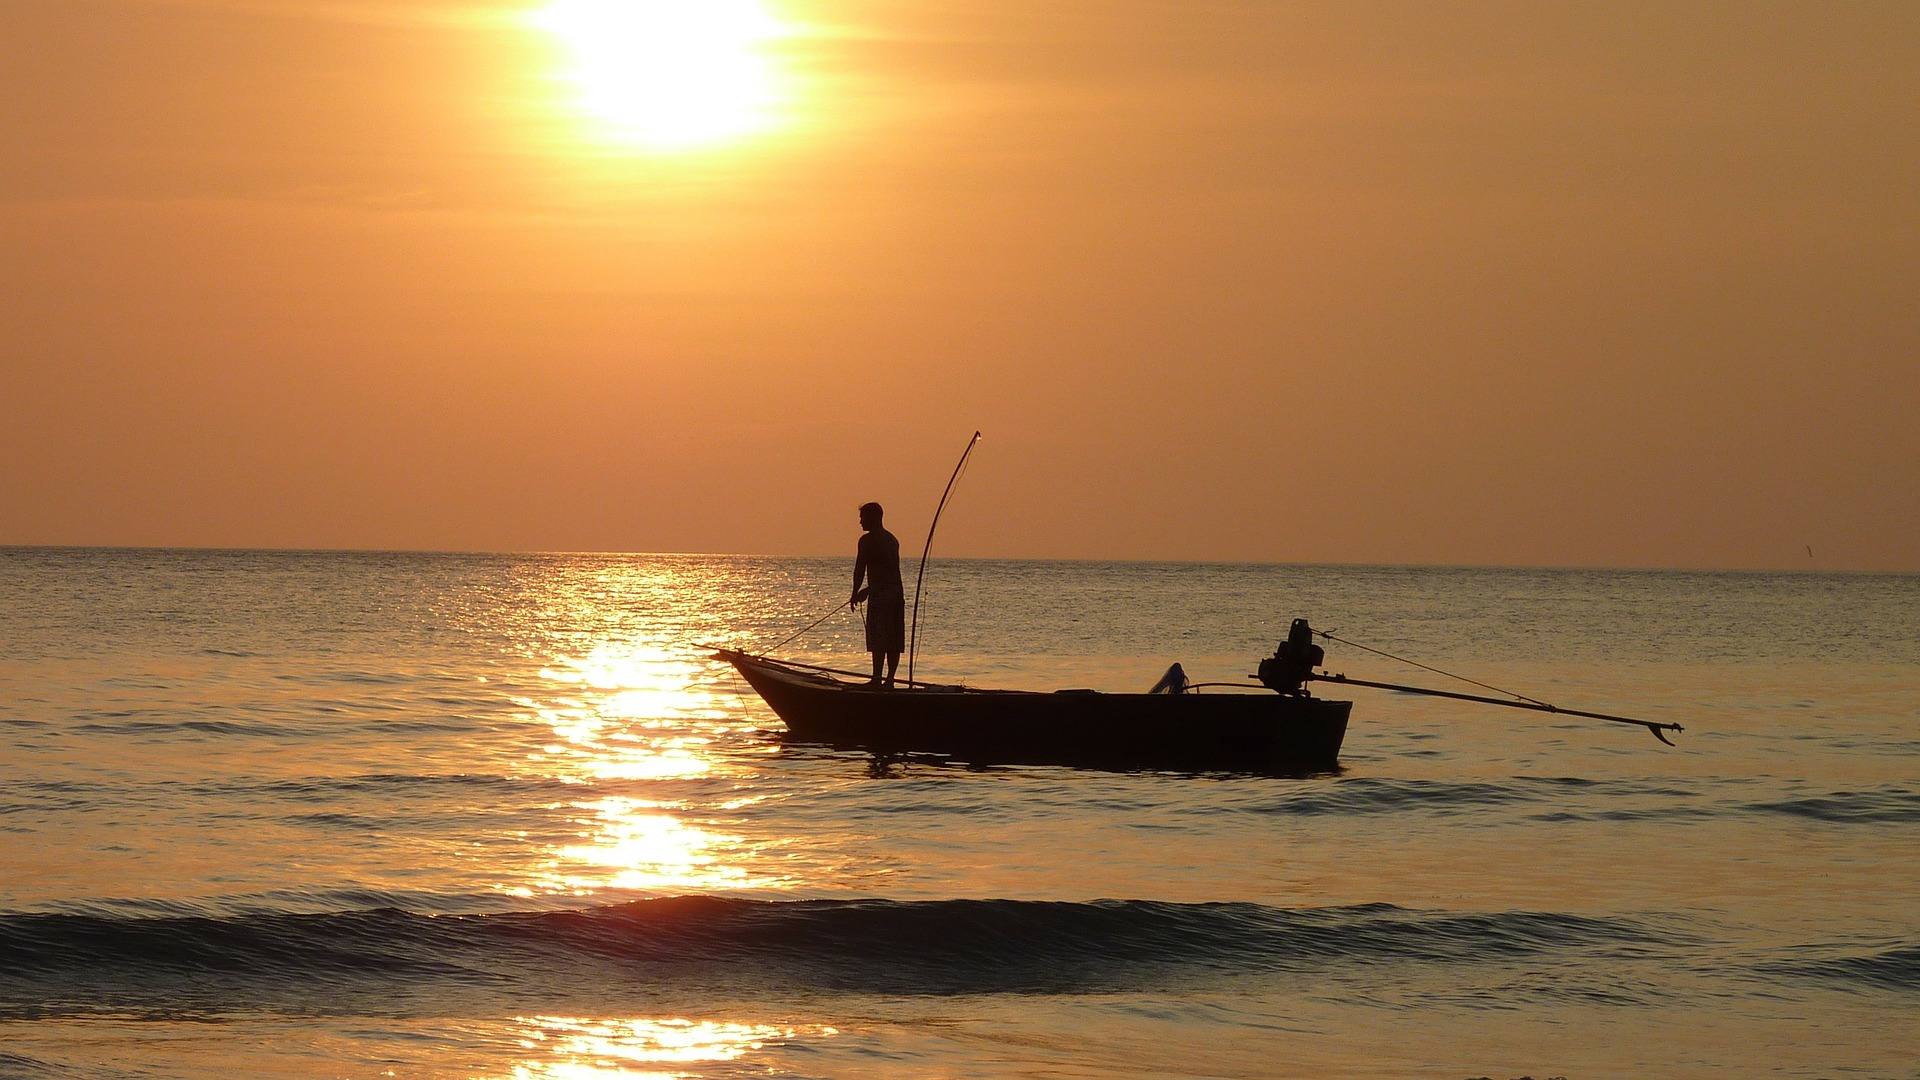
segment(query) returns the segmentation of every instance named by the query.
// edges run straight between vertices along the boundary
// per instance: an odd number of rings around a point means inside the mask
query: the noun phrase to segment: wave
[[[1508,784],[1473,782],[1462,783],[1366,778],[1344,779],[1328,786],[1290,794],[1276,802],[1248,808],[1250,812],[1294,816],[1347,815],[1426,809],[1448,812],[1537,799],[1539,794]]]
[[[570,781],[544,776],[514,776],[492,773],[370,773],[343,776],[225,782],[219,785],[202,785],[204,793],[260,795],[297,799],[333,798],[373,793],[412,793],[442,790],[467,790],[479,792],[503,792],[547,788],[562,790],[571,786]]]
[[[588,782],[570,777],[531,773],[517,774],[486,772],[390,772],[280,778],[245,776],[193,781],[132,781],[108,783],[66,780],[52,781],[0,778],[0,797],[60,803],[55,808],[79,807],[131,799],[185,798],[198,800],[212,798],[275,799],[296,802],[313,802],[363,796],[390,797],[430,797],[448,794],[577,794],[586,789],[600,794],[640,790],[656,793],[674,782],[651,779],[596,778]]]
[[[1527,820],[1545,823],[1663,821],[1708,818],[1718,813],[1713,807],[1695,806],[1652,806],[1654,807],[1596,810],[1558,810],[1529,815]]]
[[[1817,960],[1775,962],[1761,965],[1762,969],[1777,974],[1808,977],[1859,987],[1909,991],[1920,990],[1920,944],[1910,944],[1870,953],[1845,955]]]
[[[147,739],[204,739],[208,737],[262,739],[293,741],[336,738],[353,733],[424,735],[447,733],[472,733],[516,726],[513,721],[454,715],[411,714],[394,717],[373,717],[318,726],[306,722],[274,723],[251,717],[243,721],[194,718],[154,720],[142,719],[94,720],[74,725],[67,730],[78,734],[140,737]],[[328,717],[371,710],[401,711],[407,706],[397,703],[357,703],[353,705],[316,701],[281,710],[296,715],[307,713]]]
[[[1747,804],[1743,809],[1755,813],[1778,814],[1835,823],[1871,823],[1920,822],[1920,792],[1901,788],[1889,788],[1876,791],[1841,791],[1818,795]]]
[[[188,737],[213,736],[294,740],[311,737],[314,733],[301,729],[254,720],[244,722],[200,719],[146,720],[127,719],[114,722],[96,721],[74,725],[70,730],[82,734],[115,735],[150,737]]]
[[[1667,785],[1631,780],[1594,780],[1572,777],[1517,777],[1501,782],[1473,781],[1409,780],[1372,777],[1352,777],[1288,792],[1277,799],[1240,807],[1249,813],[1304,816],[1355,815],[1409,811],[1429,811],[1443,815],[1464,814],[1491,807],[1548,802],[1562,807],[1568,799],[1652,802],[1645,813],[1658,813],[1668,809],[1655,801],[1691,799],[1697,793]],[[1215,813],[1214,806],[1196,807],[1194,813]]]
[[[0,926],[9,918],[31,915],[79,916],[109,921],[149,920],[163,918],[197,918],[228,920],[263,916],[326,915],[359,911],[394,910],[424,916],[463,914],[492,914],[579,910],[579,902],[558,894],[548,897],[523,897],[495,890],[474,891],[343,886],[339,887],[292,887],[230,894],[216,897],[170,897],[106,896],[83,899],[57,899],[38,904],[27,910],[0,915]]]
[[[30,1077],[53,1077],[62,1075],[64,1070],[57,1068],[51,1063],[16,1053],[0,1050],[0,1076],[21,1078]]]
[[[1680,940],[1673,932],[1633,920],[1528,912],[1484,913],[1423,912],[1385,905],[1295,910],[1245,903],[1184,904],[1133,900],[1084,902],[819,900],[779,901],[690,896],[579,910],[425,915],[388,907],[318,914],[135,917],[93,914],[15,914],[0,916],[0,967],[14,976],[0,988],[0,1016],[61,1001],[103,1004],[128,996],[204,993],[224,1001],[299,994],[377,996],[405,986],[584,987],[639,979],[704,985],[914,994],[1085,992],[1399,962],[1474,964],[1567,950],[1612,951],[1634,956]]]

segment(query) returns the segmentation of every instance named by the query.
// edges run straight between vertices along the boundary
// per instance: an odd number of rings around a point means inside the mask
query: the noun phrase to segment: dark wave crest
[[[45,1061],[19,1054],[0,1050],[0,1077],[14,1078],[14,1080],[26,1080],[26,1078],[55,1077],[63,1075],[65,1071]]]
[[[1538,794],[1513,785],[1477,782],[1458,783],[1378,778],[1353,778],[1320,788],[1288,794],[1285,798],[1254,808],[1255,812],[1299,816],[1347,815],[1416,810],[1461,813],[1484,807],[1536,799]]]
[[[1763,968],[1774,973],[1815,978],[1862,988],[1920,991],[1920,944],[1909,944],[1877,952],[1848,954],[1822,959],[1766,964]]]
[[[1470,817],[1494,808],[1550,804],[1554,809],[1533,813],[1531,820],[1581,820],[1625,814],[1635,817],[1695,817],[1719,812],[1717,807],[1697,804],[1699,792],[1665,783],[1641,780],[1515,777],[1502,781],[1456,781],[1370,777],[1351,777],[1321,785],[1306,786],[1234,807],[1242,812],[1294,816],[1345,816],[1411,812]],[[1192,813],[1214,813],[1215,807],[1193,808]]]
[[[1885,788],[1880,790],[1831,792],[1825,794],[1749,804],[1746,809],[1753,812],[1784,815],[1836,823],[1875,823],[1920,822],[1920,792],[1903,788]]]
[[[327,914],[137,917],[84,914],[0,915],[0,969],[14,973],[18,995],[0,986],[0,1008],[17,1010],[46,1001],[97,1001],[125,994],[207,992],[223,1000],[286,996],[289,988],[374,995],[422,985],[532,988],[646,981],[902,993],[1077,992],[1391,962],[1479,963],[1560,950],[1643,950],[1677,938],[1642,922],[1547,913],[1434,913],[1383,905],[1293,910],[1244,903],[1178,904],[1146,901],[1036,902],[1002,900],[896,901],[770,901],[685,896],[584,910],[427,916],[388,907]]]

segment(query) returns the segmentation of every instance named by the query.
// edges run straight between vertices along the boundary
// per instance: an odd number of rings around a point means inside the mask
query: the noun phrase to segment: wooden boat
[[[1039,691],[995,690],[916,683],[889,690],[837,676],[851,674],[722,648],[714,655],[731,663],[785,724],[793,741],[889,753],[926,752],[975,763],[1042,763],[1124,768],[1235,769],[1283,772],[1322,771],[1336,769],[1352,703],[1270,691],[1211,693],[1108,693],[1083,690]]]
[[[929,752],[976,762],[1024,762],[1183,769],[1223,768],[1304,772],[1336,769],[1352,703],[1312,698],[1307,683],[1324,681],[1642,726],[1670,746],[1666,733],[1683,731],[1680,725],[1559,707],[1314,630],[1306,618],[1296,618],[1274,655],[1259,662],[1257,682],[1209,684],[1253,692],[1200,694],[1175,664],[1152,693],[1136,694],[1070,690],[1035,692],[936,685],[912,680],[920,594],[935,529],[955,483],[982,435],[971,435],[935,510],[916,578],[913,629],[908,648],[908,677],[895,688],[858,681],[856,673],[719,648],[713,656],[729,661],[784,722],[794,740],[882,752]],[[1353,678],[1318,670],[1326,655],[1314,637],[1347,644],[1509,696],[1514,700]],[[780,645],[813,629],[841,609],[837,604]]]
[[[1344,641],[1297,618],[1273,655],[1258,662],[1257,682],[1191,685],[1176,664],[1152,693],[1136,694],[1070,690],[1047,692],[978,689],[906,681],[896,690],[842,678],[853,673],[720,648],[714,658],[728,660],[785,723],[794,740],[886,752],[930,752],[975,762],[1021,762],[1178,769],[1229,769],[1300,773],[1336,769],[1352,703],[1311,697],[1306,685],[1320,681],[1641,726],[1669,746],[1668,734],[1685,730],[1678,724],[1565,708],[1513,694],[1516,700],[1360,679],[1319,671],[1326,654],[1313,638]],[[1198,693],[1202,686],[1224,686],[1253,692]],[[1496,688],[1424,665],[1417,666],[1488,689]],[[1345,642],[1392,659],[1391,654]]]

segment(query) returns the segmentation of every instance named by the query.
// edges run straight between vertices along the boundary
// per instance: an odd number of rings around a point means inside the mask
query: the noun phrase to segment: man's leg
[[[887,655],[887,672],[886,677],[888,686],[893,687],[901,653],[897,651],[889,651]]]
[[[871,656],[872,676],[871,681],[874,685],[880,684],[882,675],[883,653],[879,651],[872,651]]]

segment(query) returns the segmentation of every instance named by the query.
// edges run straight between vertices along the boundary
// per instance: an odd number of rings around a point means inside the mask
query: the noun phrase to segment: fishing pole
[[[767,655],[783,647],[812,630],[841,610],[846,605],[846,601],[836,601],[835,605],[819,618],[793,634],[763,651],[760,655]]]
[[[938,503],[929,530],[917,572],[910,644],[908,652],[908,683],[912,684],[915,657],[917,650],[917,624],[920,607],[922,584],[934,534],[942,511],[954,486],[974,447],[981,438],[981,432],[976,430],[969,439]]]

